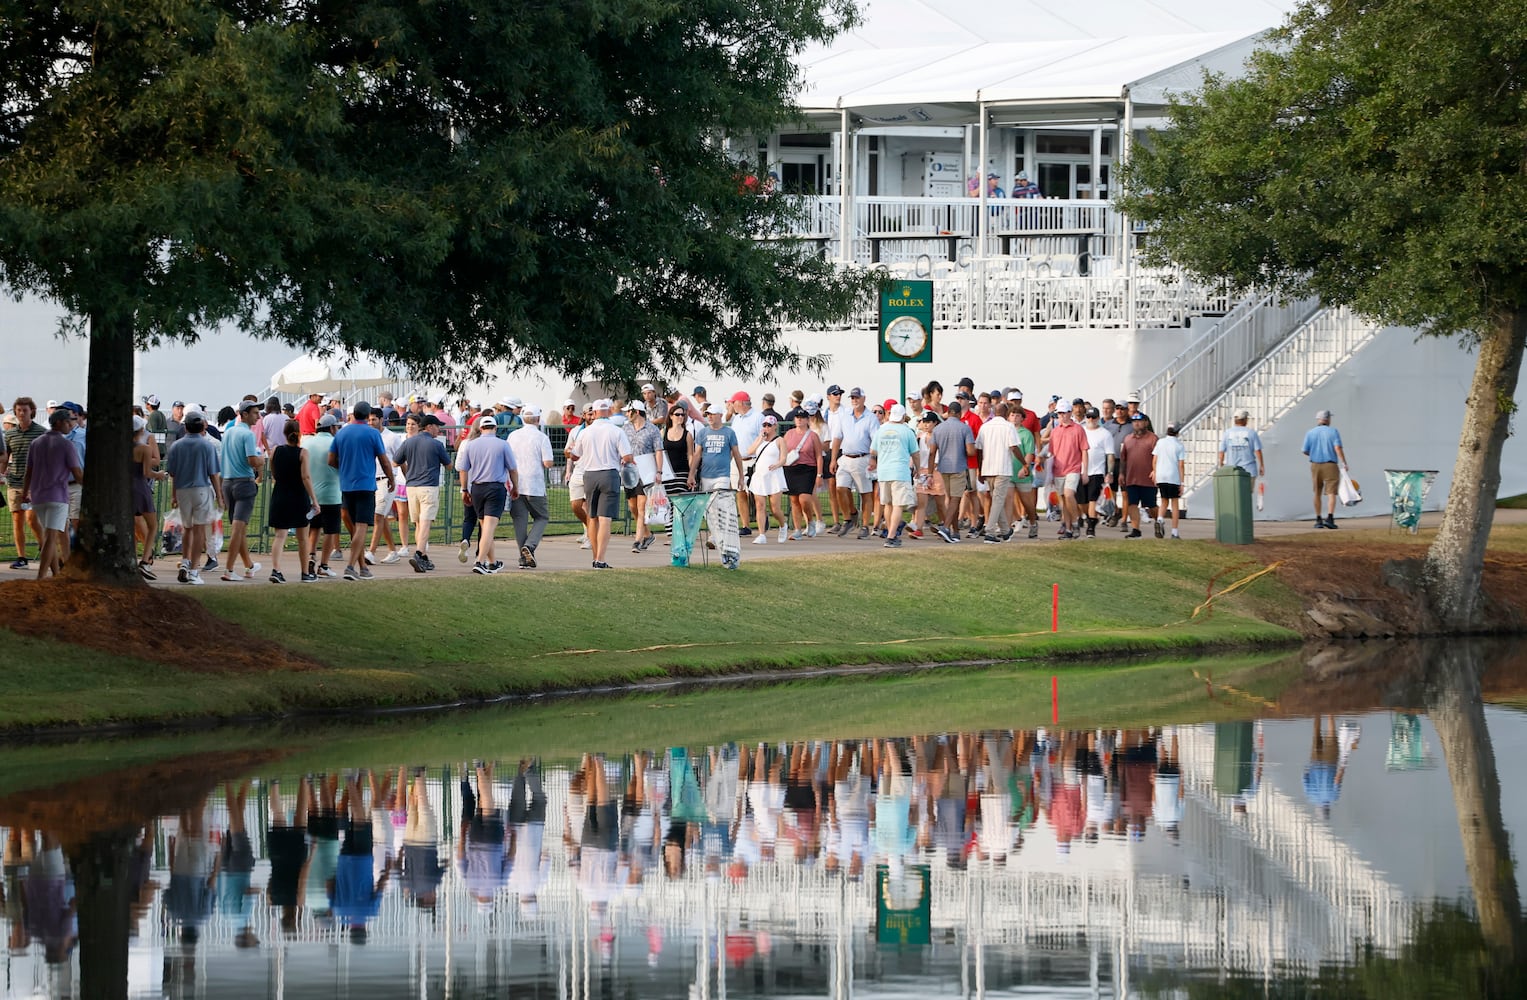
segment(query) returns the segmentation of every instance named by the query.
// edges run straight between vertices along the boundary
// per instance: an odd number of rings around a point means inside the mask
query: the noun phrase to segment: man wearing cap
[[[836,436],[833,440],[833,470],[845,515],[839,535],[844,538],[862,518],[873,519],[872,494],[873,485],[869,472],[869,453],[880,424],[879,419],[866,408],[863,389],[854,386],[848,393],[852,411],[842,416]],[[869,520],[862,520],[857,537],[862,540],[870,535]],[[855,494],[858,495],[860,510],[855,511]]]
[[[523,426],[523,421],[519,415],[524,406],[523,400],[517,396],[512,395],[502,398],[495,408],[495,434],[501,439],[507,439],[509,434]]]
[[[846,509],[843,503],[843,491],[838,488],[835,477],[835,451],[833,443],[841,436],[843,423],[849,412],[842,407],[844,388],[833,383],[827,389],[825,395],[825,409],[820,413],[825,422],[823,446],[824,458],[823,477],[827,482],[830,507],[833,518],[831,530],[840,535],[845,531],[844,525],[849,519],[845,511],[851,509],[851,503]]]
[[[1080,502],[1081,484],[1088,458],[1089,444],[1085,429],[1073,419],[1071,409],[1060,409],[1050,429],[1049,447],[1053,463],[1052,476],[1058,482],[1062,503],[1062,525],[1058,536],[1063,539],[1073,539],[1080,536]]]
[[[162,402],[156,394],[151,394],[143,399],[147,412],[145,416],[146,428],[152,434],[163,435],[168,429],[168,418],[162,410]]]
[[[173,480],[175,506],[179,509],[183,527],[183,557],[178,575],[179,582],[192,585],[201,585],[200,569],[207,542],[209,526],[220,518],[215,500],[223,491],[220,446],[206,435],[206,420],[200,410],[189,410],[185,415],[186,436],[171,445],[165,457],[165,470]]]
[[[692,391],[690,395],[692,404],[691,411],[703,418],[708,414],[709,401],[706,388],[702,386],[696,386]]]
[[[618,515],[622,496],[621,467],[635,462],[629,439],[624,432],[609,420],[613,404],[608,398],[594,402],[594,420],[586,426],[577,443],[578,464],[582,472],[589,516],[592,565],[594,569],[608,569],[607,555],[612,521]]]
[[[301,444],[319,513],[309,524],[309,561],[301,576],[301,582],[315,582],[319,577],[332,578],[338,575],[328,564],[329,553],[339,551],[339,540],[342,524],[342,494],[337,470],[328,461],[338,420],[326,412],[318,420],[314,434],[301,437]]]
[[[1301,450],[1310,460],[1313,487],[1316,528],[1335,529],[1334,512],[1337,502],[1341,472],[1347,465],[1340,434],[1331,424],[1332,414],[1330,410],[1321,410],[1316,414],[1317,424],[1306,433]],[[1322,494],[1326,498],[1327,512],[1323,522],[1321,516],[1321,504]]]
[[[230,521],[226,568],[220,579],[231,582],[253,579],[261,565],[253,561],[248,548],[247,532],[258,490],[257,481],[265,462],[258,445],[253,429],[260,416],[260,406],[255,400],[243,400],[239,404],[235,420],[225,433],[221,445],[221,464],[224,480],[224,502]],[[247,569],[241,576],[236,569],[241,560]]]
[[[1123,485],[1125,497],[1127,538],[1141,538],[1141,508],[1145,508],[1152,518],[1156,515],[1157,497],[1154,454],[1158,439],[1150,428],[1150,422],[1142,414],[1131,417],[1132,433],[1125,438],[1120,453],[1120,481]]]
[[[420,431],[404,440],[396,449],[395,460],[405,479],[408,513],[415,526],[415,549],[408,561],[417,573],[424,573],[436,568],[428,556],[431,524],[438,514],[441,472],[451,461],[442,438],[444,424],[434,415],[409,414],[408,421],[418,423]]]
[[[169,445],[184,436],[186,432],[183,421],[185,410],[185,403],[180,400],[175,400],[172,405],[161,450],[166,451]]]
[[[462,445],[457,456],[456,467],[479,522],[479,541],[472,572],[479,575],[491,575],[499,572],[503,564],[496,559],[495,546],[496,528],[509,502],[518,492],[519,477],[516,458],[507,441],[498,437],[495,416],[485,414],[477,420],[478,435]]]
[[[363,559],[367,541],[365,528],[369,528],[374,524],[377,489],[375,470],[377,462],[381,464],[389,494],[395,490],[394,470],[380,433],[369,424],[371,408],[364,400],[354,405],[351,422],[335,433],[328,459],[330,466],[338,470],[343,509],[353,523],[350,549],[343,577],[347,580],[371,579],[373,575]]]
[[[400,550],[406,543],[404,532],[405,526],[400,522],[398,537],[394,539],[390,522],[398,519],[397,505],[398,501],[395,488],[386,487],[381,465],[378,461],[374,466],[376,495],[375,502],[376,514],[369,545],[363,556],[366,563],[373,564],[378,561],[375,554],[379,543],[386,542],[388,553],[379,560],[386,564],[396,564],[402,557]],[[368,424],[381,435],[388,458],[396,464],[397,449],[405,440],[404,435],[384,425],[380,410],[373,408],[368,417]]]
[[[1012,493],[1016,515],[1022,517],[1027,522],[1027,538],[1038,538],[1037,486],[1036,473],[1038,458],[1037,438],[1022,421],[1015,403],[1009,403],[1009,421],[1013,426],[1018,440],[1019,452],[1014,464],[1013,482],[1014,488]]]
[[[519,567],[525,569],[536,569],[535,553],[549,521],[546,472],[553,465],[554,457],[550,439],[540,426],[542,413],[539,407],[531,405],[522,410],[523,426],[510,434],[508,441],[519,472],[518,494],[511,500],[511,514],[519,556]]]
[[[750,395],[745,391],[739,391],[731,396],[728,402],[732,413],[729,424],[744,458],[744,476],[736,485],[740,519],[739,535],[745,537],[753,534],[747,523],[754,505],[747,487],[754,468],[754,455],[761,442],[763,415],[753,410]],[[759,532],[767,531],[767,524],[760,523]]]
[[[1079,503],[1085,504],[1084,515],[1086,522],[1085,536],[1089,538],[1095,537],[1098,522],[1097,505],[1102,496],[1104,485],[1115,472],[1117,456],[1112,433],[1101,425],[1101,411],[1090,406],[1084,413],[1084,431],[1088,444],[1086,465],[1083,471],[1083,479],[1078,494]]]
[[[389,391],[382,391],[378,396],[380,422],[385,426],[404,423],[394,403],[395,396]]]
[[[321,392],[312,391],[307,394],[307,400],[297,409],[296,418],[299,423],[299,433],[305,437],[312,435],[316,432],[318,421],[325,411],[321,405],[322,396]]]
[[[64,401],[57,407],[71,414],[71,423],[64,433],[65,438],[75,447],[80,468],[84,468],[86,461],[86,413],[80,405],[72,401]],[[70,547],[77,536],[81,511],[82,493],[82,481],[73,481],[68,484],[68,514]],[[67,555],[69,548],[65,548],[63,555]]]
[[[1126,412],[1128,417],[1132,419],[1136,414],[1140,414],[1148,421],[1150,420],[1149,416],[1140,409],[1141,401],[1141,396],[1137,393],[1130,393],[1126,398]]]
[[[29,569],[25,529],[29,524],[40,548],[45,538],[36,515],[21,498],[29,452],[32,443],[47,433],[47,429],[34,420],[35,404],[31,397],[22,396],[15,400],[11,409],[17,425],[4,431],[5,449],[0,454],[0,470],[5,473],[7,500],[11,513],[13,529],[13,540],[17,550],[17,559],[9,566],[13,569]]]
[[[965,407],[958,399],[948,405],[949,418],[937,424],[931,432],[929,462],[943,481],[941,523],[934,529],[947,544],[959,540],[959,511],[962,500],[970,484],[970,461],[976,458],[975,435],[970,426],[964,419]]]
[[[31,505],[42,531],[37,580],[57,574],[69,552],[68,534],[70,486],[83,481],[83,463],[66,435],[75,420],[71,408],[60,406],[49,415],[49,431],[31,442],[21,490],[21,503]]]
[[[1257,431],[1248,426],[1250,414],[1247,409],[1237,409],[1233,415],[1233,426],[1222,433],[1217,465],[1224,468],[1227,464],[1241,468],[1254,480],[1266,474],[1261,441]]]
[[[570,398],[563,401],[561,412],[561,425],[570,431],[582,424],[582,418],[578,415],[576,402]]]
[[[627,424],[624,428],[640,478],[638,485],[624,489],[627,506],[636,527],[632,550],[633,554],[644,551],[653,544],[655,537],[646,521],[646,508],[649,492],[657,481],[658,453],[662,447],[662,431],[648,418],[645,401],[634,399],[628,402],[626,409]]]
[[[1180,538],[1179,531],[1182,486],[1185,479],[1185,449],[1178,435],[1178,428],[1175,423],[1169,423],[1153,451],[1155,462],[1155,479],[1160,500],[1161,508],[1155,524],[1155,534],[1157,538],[1163,537],[1164,522],[1169,513],[1171,518],[1171,538]]]
[[[901,404],[893,404],[886,412],[886,421],[879,429],[873,441],[869,468],[876,476],[886,535],[885,547],[900,548],[903,511],[917,502],[912,480],[913,461],[920,448],[916,433],[906,424],[907,412]]]
[[[699,491],[709,494],[706,517],[712,539],[719,534],[723,565],[728,569],[737,570],[740,559],[740,548],[736,494],[731,489],[731,471],[734,466],[739,480],[744,476],[744,460],[733,428],[721,424],[727,409],[719,404],[711,404],[706,411],[708,425],[695,434],[688,483],[692,491],[698,482]]]
[[[657,427],[662,427],[667,418],[669,406],[665,399],[660,396],[654,384],[646,383],[641,386],[642,399],[646,407],[646,414],[649,422]]]

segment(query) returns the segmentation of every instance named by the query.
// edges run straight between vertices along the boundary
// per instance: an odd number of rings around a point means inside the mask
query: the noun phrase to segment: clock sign
[[[932,363],[933,303],[933,282],[926,280],[886,281],[881,288],[879,306],[879,361],[883,363]]]

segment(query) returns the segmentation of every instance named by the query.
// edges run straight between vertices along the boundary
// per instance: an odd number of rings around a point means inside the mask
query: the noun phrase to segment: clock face
[[[911,316],[902,316],[891,321],[886,328],[884,336],[887,347],[895,354],[902,357],[914,357],[922,352],[927,343],[927,331],[919,320]]]

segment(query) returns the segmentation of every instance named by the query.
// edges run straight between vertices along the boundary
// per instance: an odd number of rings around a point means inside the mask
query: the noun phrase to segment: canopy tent
[[[298,396],[314,393],[333,394],[348,397],[360,390],[396,385],[401,377],[393,373],[385,363],[364,352],[348,358],[339,356],[323,357],[309,353],[296,358],[271,376],[269,391],[278,394]]]

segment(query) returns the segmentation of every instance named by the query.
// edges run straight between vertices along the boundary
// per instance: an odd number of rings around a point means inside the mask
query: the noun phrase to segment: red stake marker
[[[1053,585],[1052,594],[1052,632],[1058,632],[1059,585],[1057,583]]]
[[[1052,674],[1052,725],[1058,725],[1058,677]]]

